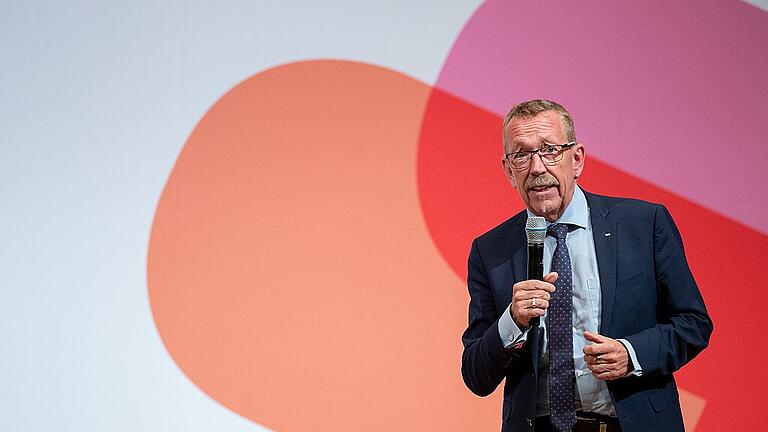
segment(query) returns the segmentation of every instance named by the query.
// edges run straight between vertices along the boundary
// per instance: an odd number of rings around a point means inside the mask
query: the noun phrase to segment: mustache
[[[537,177],[530,177],[526,180],[525,185],[525,189],[528,190],[536,188],[555,186],[559,186],[558,180],[553,176],[549,174],[545,174]]]

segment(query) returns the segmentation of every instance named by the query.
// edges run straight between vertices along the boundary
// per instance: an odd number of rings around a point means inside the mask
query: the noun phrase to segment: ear
[[[580,143],[578,143],[573,150],[572,153],[573,171],[576,178],[580,177],[584,167],[585,161],[585,151],[583,145]]]
[[[517,189],[516,180],[513,172],[504,158],[501,159],[502,169],[504,170],[505,174],[505,175],[511,186],[515,189]]]

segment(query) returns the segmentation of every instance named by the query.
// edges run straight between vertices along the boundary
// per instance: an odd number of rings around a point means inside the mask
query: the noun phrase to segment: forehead
[[[517,147],[528,145],[538,145],[545,141],[560,143],[564,138],[562,123],[559,114],[554,111],[545,111],[532,117],[512,119],[508,124],[505,132],[507,140],[510,146]]]

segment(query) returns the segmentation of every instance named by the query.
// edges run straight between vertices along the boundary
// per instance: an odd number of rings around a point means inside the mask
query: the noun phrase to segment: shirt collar
[[[579,186],[575,185],[574,191],[572,199],[562,216],[554,223],[572,224],[582,228],[588,228],[589,210],[585,195]],[[530,210],[526,209],[528,217],[532,217],[535,216]],[[548,221],[546,225],[551,225]]]

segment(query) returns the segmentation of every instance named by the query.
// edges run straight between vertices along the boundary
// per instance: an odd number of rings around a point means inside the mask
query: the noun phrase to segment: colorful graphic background
[[[570,109],[588,156],[582,187],[596,193],[636,197],[665,204],[678,222],[692,268],[716,325],[710,348],[677,374],[688,431],[752,430],[760,417],[766,380],[760,372],[768,353],[760,342],[768,327],[762,316],[768,301],[760,268],[767,256],[765,138],[768,134],[768,6],[758,1],[600,2],[484,2],[474,12],[467,2],[383,4],[285,2],[279,6],[232,0],[215,9],[195,4],[71,8],[14,3],[0,28],[10,60],[1,75],[0,143],[0,226],[3,230],[0,270],[8,288],[0,291],[4,344],[0,430],[499,430],[501,395],[478,399],[462,386],[460,374],[460,334],[466,323],[466,257],[471,239],[524,208],[500,170],[502,117],[513,103],[536,97],[557,99]]]
[[[534,97],[555,98],[571,108],[590,160],[581,186],[600,193],[641,198],[666,204],[679,223],[693,268],[717,326],[711,349],[678,374],[689,431],[721,430],[723,426],[748,428],[759,418],[761,403],[752,396],[767,384],[755,370],[767,359],[764,350],[751,348],[738,367],[724,369],[720,360],[743,349],[740,340],[759,340],[768,328],[760,314],[768,298],[762,290],[751,291],[749,303],[734,302],[731,288],[755,285],[743,256],[766,257],[766,225],[760,216],[768,197],[748,185],[766,185],[766,176],[759,163],[768,155],[759,143],[768,131],[760,119],[768,115],[765,90],[767,17],[746,4],[713,4],[705,8],[679,1],[662,12],[650,4],[539,3],[535,6],[488,1],[474,14],[456,41],[434,88],[388,69],[353,62],[309,61],[285,65],[257,74],[230,91],[212,107],[189,138],[161,199],[151,239],[148,270],[151,303],[161,336],[177,363],[198,386],[227,407],[275,430],[304,430],[319,426],[334,429],[492,430],[498,426],[498,402],[470,398],[459,380],[460,335],[466,311],[465,260],[470,240],[524,207],[503,180],[499,165],[501,117],[513,102]]]

